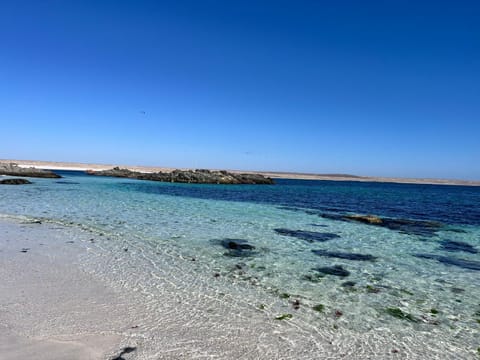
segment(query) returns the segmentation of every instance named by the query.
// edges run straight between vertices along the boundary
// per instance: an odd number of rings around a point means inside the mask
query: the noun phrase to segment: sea
[[[392,342],[386,353],[403,352],[413,359],[421,348],[423,358],[478,358],[480,343],[480,187],[345,181],[321,181],[276,179],[274,185],[215,185],[167,183],[108,177],[90,176],[78,171],[55,171],[63,177],[59,179],[32,179],[32,185],[0,187],[0,215],[32,222],[48,222],[92,233],[91,254],[103,257],[113,254],[107,269],[90,264],[90,271],[116,284],[144,294],[149,307],[155,302],[155,294],[160,291],[155,279],[167,276],[180,294],[171,294],[192,301],[204,288],[219,297],[227,297],[236,304],[234,312],[241,312],[243,308],[257,309],[269,319],[297,326],[310,337],[356,334],[367,342],[363,351],[375,355],[375,341]]]

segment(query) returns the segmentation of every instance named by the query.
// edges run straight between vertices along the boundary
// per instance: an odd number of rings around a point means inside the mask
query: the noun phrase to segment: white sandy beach
[[[2,266],[0,268],[0,322],[1,326],[0,345],[1,358],[5,360],[16,359],[100,359],[116,353],[122,343],[121,328],[125,326],[123,316],[119,316],[123,311],[120,296],[102,283],[80,270],[77,265],[79,252],[86,250],[75,243],[65,243],[70,240],[62,232],[40,224],[22,224],[16,221],[2,219],[0,223],[0,257]],[[110,316],[107,324],[104,320],[106,316]]]

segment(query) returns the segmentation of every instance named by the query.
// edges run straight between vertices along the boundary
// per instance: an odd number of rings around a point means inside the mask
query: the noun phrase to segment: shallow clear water
[[[254,287],[259,291],[277,298],[289,306],[297,299],[301,305],[303,321],[315,327],[333,327],[361,333],[370,330],[384,328],[393,333],[413,335],[431,333],[441,342],[446,342],[473,354],[479,345],[480,310],[480,188],[474,187],[288,180],[278,180],[275,186],[195,185],[165,183],[87,176],[82,173],[64,171],[62,179],[33,179],[34,184],[26,186],[4,186],[0,188],[0,213],[50,219],[90,228],[103,235],[102,247],[114,251],[128,247],[148,260],[143,271],[147,276],[154,273],[158,262],[166,261],[164,255],[169,253],[190,261],[191,272],[206,282],[211,280],[214,274],[226,280],[217,284],[219,291],[228,286],[238,289],[237,296],[241,296],[243,289]],[[347,220],[343,215],[354,214],[372,214],[392,220],[390,228]],[[312,308],[319,304],[324,305],[321,314]],[[129,277],[128,269],[123,268],[120,276]],[[153,294],[155,289],[148,289],[148,284],[143,283],[146,292]],[[413,220],[408,222],[394,222],[399,219]]]

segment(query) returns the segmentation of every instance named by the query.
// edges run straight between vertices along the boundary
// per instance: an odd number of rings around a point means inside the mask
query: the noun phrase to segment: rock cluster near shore
[[[0,180],[0,185],[16,185],[31,184],[31,182],[25,179],[19,178],[14,178],[12,179],[8,179]]]
[[[14,163],[0,163],[0,175],[19,176],[26,177],[49,178],[60,178],[62,177],[49,170],[39,169],[31,167],[29,168],[23,168]]]
[[[109,170],[98,171],[88,170],[86,173],[90,175],[103,176],[107,176],[157,181],[165,182],[186,183],[211,184],[273,184],[273,180],[271,178],[258,174],[238,174],[225,171],[214,171],[201,169],[193,170],[176,170],[168,172],[144,173],[116,167]]]

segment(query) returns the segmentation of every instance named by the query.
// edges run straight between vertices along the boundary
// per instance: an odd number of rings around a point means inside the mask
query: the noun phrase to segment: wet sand
[[[451,185],[480,186],[480,181],[475,181],[456,179],[409,178],[360,176],[345,174],[320,174],[267,171],[251,171],[224,169],[230,172],[237,173],[249,173],[260,174],[274,178],[294,179],[317,180],[340,181],[384,182],[399,183],[424,184]],[[148,166],[113,164],[100,164],[86,163],[64,162],[41,161],[33,160],[16,160],[0,159],[0,162],[14,162],[22,166],[30,166],[44,169],[59,170],[77,170],[81,171],[90,170],[103,170],[110,169],[116,166],[134,171],[147,172],[159,172],[157,171],[168,172],[172,171],[176,168]],[[221,169],[210,169],[213,170],[223,170]]]

